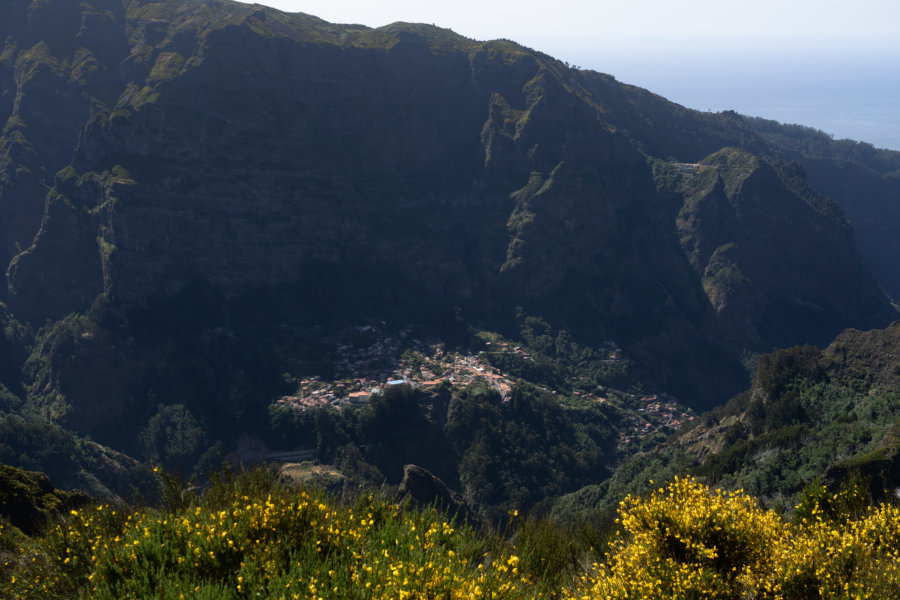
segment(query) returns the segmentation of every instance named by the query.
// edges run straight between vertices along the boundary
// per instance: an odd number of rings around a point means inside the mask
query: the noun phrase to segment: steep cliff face
[[[470,269],[485,269],[464,255],[485,259],[479,250],[446,247],[447,238],[489,240],[497,235],[478,235],[487,226],[502,233],[508,193],[483,191],[481,133],[490,91],[480,83],[481,70],[496,69],[506,59],[531,63],[510,70],[529,78],[537,69],[536,61],[470,45],[470,51],[433,56],[428,39],[413,31],[379,32],[391,41],[383,48],[365,49],[367,42],[319,45],[278,36],[264,29],[269,11],[247,11],[243,21],[214,31],[181,30],[156,33],[163,38],[142,64],[153,64],[144,81],[120,81],[122,93],[113,106],[100,108],[87,118],[72,160],[78,178],[104,179],[104,189],[75,200],[65,195],[66,181],[57,181],[35,248],[17,257],[10,271],[11,303],[38,316],[61,316],[98,290],[95,280],[86,277],[83,291],[65,285],[69,300],[29,295],[28,273],[52,274],[58,252],[38,250],[54,244],[54,222],[82,220],[85,245],[92,237],[118,276],[106,280],[105,292],[125,303],[137,302],[159,289],[175,289],[197,276],[232,292],[251,286],[275,285],[297,279],[301,264],[378,261],[420,271],[427,285],[472,288]],[[80,209],[91,216],[63,215]],[[292,25],[315,21],[298,17]],[[143,42],[150,34],[133,34]],[[120,178],[107,175],[116,167]]]
[[[852,224],[861,255],[883,288],[895,299],[900,298],[900,274],[895,267],[900,255],[900,152],[874,148],[869,144],[847,140],[835,140],[823,132],[798,125],[785,126],[765,119],[741,117],[734,117],[752,128],[753,135],[765,139],[771,154],[800,164],[807,175],[810,187],[838,203]]]
[[[855,248],[851,228],[834,202],[813,194],[797,166],[783,166],[780,172],[763,160],[736,149],[725,149],[701,161],[685,179],[685,202],[677,220],[682,246],[702,279],[703,287],[715,311],[722,337],[736,347],[767,348],[793,345],[804,341],[825,344],[844,327],[848,317],[862,327],[876,327],[894,316],[874,279],[868,274]]]
[[[0,143],[0,259],[7,265],[6,303],[19,318],[36,323],[99,306],[114,316],[107,340],[127,341],[136,313],[162,305],[193,285],[206,286],[228,306],[288,288],[335,305],[329,290],[361,290],[375,310],[402,301],[422,307],[459,307],[485,321],[510,315],[518,304],[572,328],[588,343],[611,337],[626,345],[653,383],[687,394],[697,405],[725,397],[741,385],[736,353],[830,335],[842,326],[886,323],[893,314],[856,255],[851,232],[840,216],[817,208],[760,159],[737,153],[711,157],[686,191],[657,189],[648,156],[695,160],[742,139],[753,152],[768,152],[773,143],[730,115],[701,115],[602,75],[571,70],[550,58],[508,42],[476,42],[432,26],[397,24],[374,30],[222,0],[89,0],[78,4],[62,1],[8,2],[0,15],[0,116],[6,120]],[[104,392],[69,378],[65,395],[111,405],[177,359],[177,350],[140,341],[127,368],[103,368],[103,373],[125,373],[134,380]],[[100,356],[95,341],[77,339],[86,356]],[[116,412],[82,413],[82,424]],[[224,321],[234,318],[234,308],[212,311]],[[714,369],[726,374],[717,382],[703,375]]]
[[[803,161],[811,183],[820,189],[827,189],[830,196],[839,202],[853,226],[860,252],[865,258],[869,267],[887,292],[895,299],[900,298],[900,274],[896,268],[900,255],[900,161],[888,167],[894,169],[886,173],[880,173],[869,167],[856,163],[846,163],[836,166],[832,161],[811,159]]]

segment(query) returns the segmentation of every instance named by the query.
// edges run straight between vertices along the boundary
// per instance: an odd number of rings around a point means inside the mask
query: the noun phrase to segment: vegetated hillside
[[[263,470],[238,475],[220,474],[202,494],[170,485],[166,506],[155,510],[137,506],[93,505],[69,511],[42,535],[26,538],[0,516],[0,592],[14,598],[85,597],[100,599],[174,597],[242,599],[248,596],[380,599],[426,597],[520,599],[543,598],[701,598],[722,599],[771,596],[793,600],[825,597],[894,598],[900,590],[898,529],[900,512],[896,505],[866,506],[851,494],[810,493],[792,520],[762,507],[748,494],[715,492],[689,478],[678,480],[646,497],[628,499],[620,509],[621,526],[603,554],[596,531],[559,529],[552,523],[512,513],[503,531],[452,520],[433,506],[424,509],[369,494],[338,500],[316,491],[289,488]],[[26,494],[39,506],[47,502]]]
[[[897,442],[900,397],[897,390],[900,373],[900,321],[886,328],[868,331],[846,330],[823,350],[809,345],[780,350],[760,357],[751,389],[695,420],[696,425],[676,435],[652,451],[628,460],[603,486],[591,486],[561,500],[557,507],[559,514],[598,514],[610,508],[625,493],[646,490],[650,481],[664,481],[680,473],[693,473],[716,485],[729,489],[740,488],[775,505],[791,508],[806,488],[819,482],[835,488],[849,484],[858,485],[867,496],[879,502],[893,494],[900,471],[900,451]]]
[[[36,536],[45,532],[50,523],[61,514],[94,502],[91,498],[82,492],[67,492],[55,488],[44,473],[31,472],[0,464],[0,527],[10,526],[27,535]],[[3,532],[4,536],[12,535],[12,531]],[[0,550],[9,550],[5,543]]]
[[[0,8],[0,262],[8,266],[3,292],[5,331],[0,353],[11,358],[0,372],[2,410],[64,427],[105,445],[184,468],[225,455],[241,433],[266,431],[270,405],[309,376],[333,376],[333,340],[350,325],[385,323],[397,330],[412,324],[425,334],[479,349],[469,328],[519,338],[519,313],[542,319],[583,349],[619,346],[631,366],[615,387],[674,394],[682,404],[701,409],[721,402],[746,385],[742,357],[774,347],[827,340],[845,327],[882,327],[897,315],[856,248],[853,234],[840,210],[790,161],[811,158],[883,179],[897,153],[807,151],[777,128],[732,114],[693,112],[603,74],[570,69],[550,57],[507,41],[476,42],[436,27],[400,23],[372,30],[225,0],[11,1]],[[611,453],[600,452],[566,486],[604,475]],[[571,455],[530,465],[545,481]],[[609,449],[624,432],[617,423],[592,443]],[[561,373],[569,373],[569,353],[546,352]],[[536,391],[540,403],[556,402],[551,386]]]

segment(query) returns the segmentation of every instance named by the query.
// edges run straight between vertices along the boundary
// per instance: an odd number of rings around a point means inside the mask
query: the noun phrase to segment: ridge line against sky
[[[859,0],[851,4],[843,0],[730,0],[726,2],[706,0],[602,0],[591,2],[564,0],[548,3],[535,0],[495,1],[459,0],[441,3],[406,0],[386,0],[376,3],[358,0],[264,0],[259,3],[288,12],[304,12],[334,23],[351,23],[377,27],[399,21],[431,23],[479,40],[509,38],[527,45],[533,40],[568,39],[594,43],[642,41],[707,42],[715,41],[730,43],[767,41],[782,44],[834,46],[865,45],[892,47],[900,53],[900,4],[894,0]]]
[[[642,87],[686,106],[701,110],[733,109],[746,114],[814,127],[840,138],[846,137],[900,150],[900,3],[896,0],[859,0],[851,4],[843,0],[614,0],[537,2],[533,0],[491,2],[468,0],[440,3],[405,0],[385,0],[377,3],[354,0],[260,0],[256,2],[287,12],[303,12],[333,23],[355,23],[377,28],[398,21],[429,23],[478,40],[507,38],[579,67],[611,74],[621,81]]]

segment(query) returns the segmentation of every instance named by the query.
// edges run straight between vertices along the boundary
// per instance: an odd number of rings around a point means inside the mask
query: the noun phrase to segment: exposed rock
[[[851,229],[836,204],[816,195],[807,187],[802,171],[777,171],[767,162],[736,149],[725,149],[701,161],[700,171],[687,184],[685,200],[677,221],[682,246],[702,279],[704,289],[715,311],[721,338],[734,348],[764,349],[794,345],[806,341],[824,345],[845,327],[848,319],[866,328],[883,325],[896,315],[856,251]]]
[[[408,498],[421,506],[434,506],[461,521],[474,523],[478,520],[475,514],[466,504],[459,494],[450,490],[444,483],[425,468],[410,464],[404,467],[404,474],[398,490],[398,497],[403,498]]]

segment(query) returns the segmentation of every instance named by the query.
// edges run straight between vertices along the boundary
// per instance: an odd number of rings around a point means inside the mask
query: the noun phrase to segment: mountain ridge
[[[0,261],[8,265],[1,301],[28,334],[8,335],[17,366],[4,382],[19,407],[129,452],[139,453],[138,433],[176,413],[198,419],[209,442],[232,440],[241,430],[264,428],[267,406],[320,367],[308,330],[391,320],[399,314],[440,336],[466,338],[470,328],[516,334],[520,313],[541,318],[586,349],[618,342],[631,362],[631,384],[674,395],[698,410],[723,402],[746,387],[746,356],[803,343],[825,344],[843,329],[883,327],[898,316],[884,290],[899,293],[887,267],[900,248],[891,243],[893,174],[900,168],[900,154],[820,139],[817,134],[731,113],[701,114],[603,74],[575,69],[507,40],[476,42],[435,26],[399,23],[373,29],[222,0],[11,1],[0,9],[0,215]],[[869,218],[850,224],[844,214],[862,208]]]

